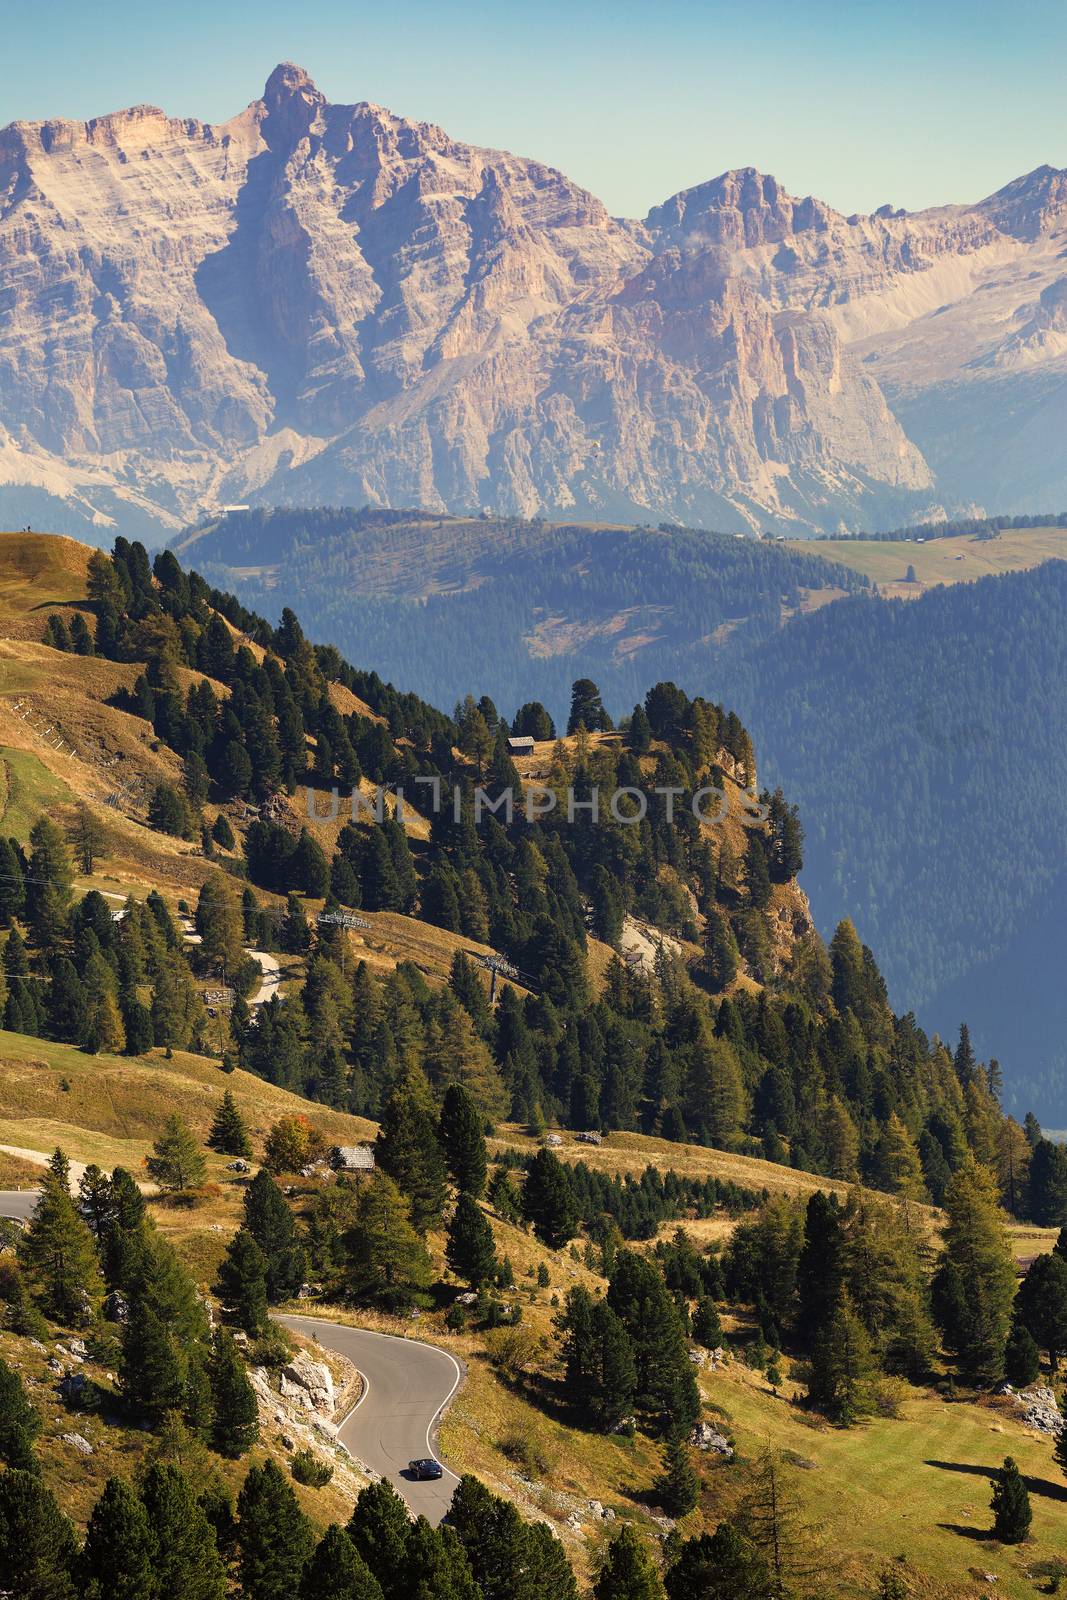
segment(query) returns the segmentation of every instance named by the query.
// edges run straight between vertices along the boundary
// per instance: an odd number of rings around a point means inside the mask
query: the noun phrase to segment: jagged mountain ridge
[[[349,502],[612,517],[672,516],[690,522],[811,528],[905,516],[1001,493],[1025,509],[1037,474],[1041,500],[1055,499],[1064,468],[1047,447],[1065,416],[1067,175],[1043,167],[975,206],[848,218],[747,168],[675,196],[639,223],[613,219],[598,200],[546,165],[452,141],[440,128],[406,120],[372,104],[329,105],[302,69],[280,65],[260,98],[224,125],[172,118],[146,105],[87,122],[14,123],[0,133],[0,486],[49,492],[113,518],[125,506],[172,528],[226,501]],[[1006,421],[1009,441],[990,468],[987,431]]]

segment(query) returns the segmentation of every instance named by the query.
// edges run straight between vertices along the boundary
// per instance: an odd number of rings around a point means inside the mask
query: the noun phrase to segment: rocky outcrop
[[[1045,167],[974,206],[846,218],[816,199],[790,197],[774,178],[743,168],[675,196],[638,223],[619,221],[559,171],[503,152],[479,149],[372,104],[330,105],[302,69],[285,63],[272,73],[261,97],[224,125],[172,118],[144,104],[89,122],[17,122],[0,132],[0,484],[42,489],[108,514],[148,517],[166,529],[236,500],[394,504],[683,520],[731,526],[821,527],[928,511],[962,473],[947,434],[966,409],[970,458],[980,464],[985,413],[981,385],[1011,322],[1028,339],[1025,378],[1063,359],[1053,284],[1062,276],[1067,177]],[[1027,428],[1000,444],[1000,483],[1033,446]]]

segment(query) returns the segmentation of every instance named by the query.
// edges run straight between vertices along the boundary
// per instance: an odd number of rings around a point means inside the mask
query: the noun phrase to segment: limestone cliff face
[[[299,67],[279,66],[260,99],[223,126],[172,118],[146,105],[88,122],[15,123],[0,133],[0,484],[34,485],[93,504],[129,502],[168,528],[231,500],[420,504],[431,508],[670,517],[728,525],[822,526],[930,509],[942,493],[929,457],[886,400],[930,359],[929,340],[907,338],[941,306],[973,305],[988,273],[1009,274],[1018,289],[1017,322],[983,347],[969,318],[934,380],[984,354],[998,373],[1022,339],[1028,369],[1059,360],[1061,303],[1052,266],[1067,214],[1064,176],[1046,168],[971,209],[847,219],[751,170],[729,173],[658,206],[642,224],[613,220],[595,198],[540,163],[453,142],[439,127],[404,120],[375,105],[330,106]]]

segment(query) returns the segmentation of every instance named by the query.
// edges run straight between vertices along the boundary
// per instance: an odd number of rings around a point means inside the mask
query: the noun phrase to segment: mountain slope
[[[892,520],[999,491],[1020,505],[1065,498],[1048,447],[1063,419],[1063,244],[1067,215],[1062,174],[1043,168],[977,206],[845,218],[817,200],[790,198],[773,179],[744,168],[672,198],[639,223],[611,219],[597,199],[538,162],[466,145],[374,105],[330,106],[301,69],[283,64],[246,110],[217,127],[139,106],[88,122],[14,123],[0,134],[0,500],[32,518],[42,495],[61,497],[63,518],[172,528],[223,501],[365,502],[633,518],[647,514],[732,526],[837,527],[843,519]],[[989,430],[1009,384],[1011,437],[988,467]]]

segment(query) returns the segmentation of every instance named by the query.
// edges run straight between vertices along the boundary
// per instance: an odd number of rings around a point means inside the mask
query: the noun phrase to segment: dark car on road
[[[434,1458],[422,1458],[410,1460],[408,1470],[411,1476],[418,1480],[433,1480],[440,1479],[443,1475],[443,1468]]]

